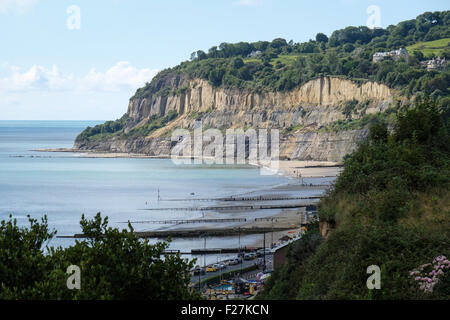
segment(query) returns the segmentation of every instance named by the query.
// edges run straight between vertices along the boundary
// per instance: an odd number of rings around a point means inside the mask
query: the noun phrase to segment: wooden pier
[[[195,201],[204,202],[211,201],[234,202],[238,202],[243,201],[241,202],[247,201],[245,202],[254,201],[278,201],[301,200],[307,200],[320,199],[320,196],[298,197],[279,197],[273,196],[269,197],[265,196],[257,196],[253,197],[236,197],[214,198],[191,198],[169,199],[160,199],[160,201],[175,202]]]
[[[226,206],[220,206],[198,207],[184,207],[162,208],[151,208],[141,209],[139,210],[154,211],[225,211],[234,210],[241,211],[258,210],[281,209],[286,209],[305,208],[316,204],[314,203],[302,203],[300,204],[291,204],[269,205],[248,205]]]
[[[166,239],[170,237],[175,238],[194,238],[217,237],[244,236],[242,235],[260,234],[290,230],[295,229],[291,227],[276,227],[272,228],[268,227],[244,227],[240,228],[236,227],[232,228],[197,229],[166,230],[158,231],[150,231],[134,232],[135,235],[144,239],[149,238]],[[87,236],[83,234],[76,234],[72,236],[57,236],[57,238],[71,238],[80,239],[87,238]]]
[[[132,221],[129,223],[133,224],[190,224],[211,223],[228,223],[241,222],[245,222],[248,220],[245,218],[231,218],[229,219],[194,219],[190,220],[180,219],[168,220],[164,220],[136,221]],[[119,222],[122,223],[127,223],[129,222]]]

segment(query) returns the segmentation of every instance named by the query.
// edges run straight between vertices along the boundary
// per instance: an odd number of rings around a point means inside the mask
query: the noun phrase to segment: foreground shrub
[[[52,239],[56,232],[49,232],[46,217],[40,223],[30,218],[30,228],[17,227],[16,220],[2,221],[0,229],[0,299],[158,299],[162,300],[195,298],[189,289],[190,273],[193,263],[181,258],[179,254],[173,255],[163,254],[169,244],[161,242],[151,246],[147,240],[143,241],[134,234],[130,224],[130,230],[120,230],[108,227],[108,219],[98,214],[94,219],[88,220],[83,216],[80,223],[84,234],[87,238],[67,248],[44,247],[45,243]],[[66,269],[73,264],[81,269],[81,290],[68,290]]]

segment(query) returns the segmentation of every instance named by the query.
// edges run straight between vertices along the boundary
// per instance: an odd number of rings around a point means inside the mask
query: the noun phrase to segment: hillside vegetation
[[[383,29],[370,29],[366,27],[350,27],[334,31],[329,37],[319,32],[314,39],[307,42],[297,43],[280,38],[269,41],[226,43],[210,48],[207,52],[200,50],[192,53],[190,61],[183,62],[177,66],[162,71],[143,87],[138,89],[132,99],[143,99],[152,96],[165,97],[179,95],[185,92],[188,88],[174,84],[173,79],[185,78],[206,80],[215,87],[242,89],[254,92],[278,92],[289,91],[315,78],[325,76],[339,77],[361,83],[368,81],[382,83],[399,90],[402,95],[408,98],[414,95],[427,94],[436,102],[440,108],[449,109],[450,103],[450,73],[448,65],[445,70],[429,71],[419,63],[425,60],[432,54],[448,58],[450,54],[447,39],[450,39],[450,10],[441,12],[427,12],[414,19],[401,22]],[[88,129],[76,140],[97,140],[124,133],[124,118]],[[373,63],[372,58],[374,53],[394,50],[408,46],[410,58],[397,60],[387,59],[378,63]],[[148,134],[153,131],[145,130],[141,134]]]
[[[410,54],[414,54],[414,52],[419,51],[427,58],[436,57],[444,55],[444,56],[448,57],[448,52],[450,49],[450,38],[444,38],[446,39],[441,39],[433,41],[423,42],[419,42],[406,48]]]
[[[137,90],[135,97],[144,97],[149,94],[159,92],[164,95],[171,92],[162,92],[161,81],[166,76],[176,74],[185,74],[191,77],[209,80],[212,85],[234,88],[246,88],[252,90],[273,90],[278,91],[289,90],[319,76],[326,75],[343,76],[358,80],[371,80],[384,83],[391,87],[406,88],[405,93],[424,92],[431,95],[435,89],[445,90],[439,96],[446,96],[449,82],[448,73],[427,73],[418,63],[425,58],[421,53],[422,48],[418,46],[416,51],[412,46],[412,57],[406,61],[396,61],[388,60],[378,64],[372,64],[372,55],[376,52],[393,50],[428,41],[450,38],[450,11],[425,13],[412,20],[404,21],[395,26],[390,26],[385,29],[370,29],[366,27],[350,27],[334,31],[329,38],[320,32],[313,41],[297,43],[280,38],[270,41],[262,41],[251,43],[242,42],[234,44],[226,43],[211,48],[206,52],[200,50],[192,54],[191,59],[173,68],[164,70],[143,88]],[[441,53],[446,55],[450,53],[448,46],[439,42]],[[432,79],[436,82],[442,82],[439,86],[429,84]]]
[[[86,220],[83,214],[79,223],[86,238],[69,247],[49,247],[49,242],[56,236],[56,231],[50,231],[46,216],[39,221],[29,217],[30,227],[20,227],[10,215],[9,219],[0,221],[0,300],[170,300],[197,299],[198,295],[188,288],[191,276],[190,271],[194,263],[182,258],[179,254],[166,254],[165,250],[169,247],[169,242],[159,242],[151,245],[148,240],[144,241],[134,234],[134,230],[129,223],[129,230],[108,227],[108,218],[103,218],[99,213],[91,220]],[[73,264],[82,270],[80,290],[68,290],[69,276],[66,272]]]
[[[259,298],[274,299],[450,299],[450,262],[445,258],[450,258],[450,135],[448,119],[439,112],[435,103],[425,99],[402,111],[396,119],[393,132],[389,133],[386,124],[381,122],[372,125],[369,140],[361,144],[358,149],[346,159],[344,170],[335,184],[334,188],[319,204],[320,221],[336,227],[327,239],[323,239],[317,225],[310,228],[307,235],[290,247],[287,264],[275,271]],[[369,276],[366,271],[372,264],[381,268],[381,290],[367,290],[366,281]]]

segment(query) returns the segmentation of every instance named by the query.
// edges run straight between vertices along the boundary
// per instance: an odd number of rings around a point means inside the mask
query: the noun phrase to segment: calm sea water
[[[168,159],[118,159],[84,158],[78,154],[66,153],[47,153],[31,151],[40,148],[67,148],[72,146],[75,138],[85,127],[101,123],[101,121],[0,121],[0,220],[6,219],[11,214],[23,225],[27,224],[27,214],[37,218],[47,215],[50,226],[58,231],[58,235],[71,235],[80,231],[79,222],[82,213],[91,218],[98,212],[109,217],[111,225],[126,228],[121,222],[132,221],[200,218],[204,213],[192,211],[146,211],[141,209],[150,208],[195,206],[199,204],[193,201],[179,202],[157,201],[158,188],[162,199],[177,198],[192,198],[191,192],[198,198],[207,198],[234,195],[287,183],[288,179],[279,175],[262,176],[257,168],[245,166],[177,166]],[[204,244],[202,239],[194,240],[175,240],[170,247],[178,249],[202,248]],[[229,243],[236,239],[208,239],[208,247],[223,247],[238,246]],[[161,225],[136,225],[137,230],[161,229]],[[54,239],[50,245],[69,245],[72,240],[62,239]],[[251,243],[255,240],[255,236],[241,237],[241,244]]]

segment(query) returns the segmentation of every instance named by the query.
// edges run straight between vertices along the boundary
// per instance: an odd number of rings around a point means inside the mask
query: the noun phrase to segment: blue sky
[[[0,0],[0,31],[1,35],[0,64],[0,120],[17,119],[71,119],[75,120],[96,119],[116,119],[126,112],[129,97],[158,71],[188,59],[191,52],[200,49],[206,50],[223,42],[270,40],[280,37],[297,42],[314,38],[316,33],[322,32],[328,35],[334,30],[351,25],[365,25],[369,16],[366,11],[370,5],[380,6],[382,27],[415,17],[426,11],[449,10],[447,0],[410,1],[344,0],[327,1],[279,0],[99,0],[91,1],[77,0]],[[79,21],[79,28],[68,28],[68,21]],[[67,11],[74,4],[79,10],[80,20],[76,20],[76,11]]]

